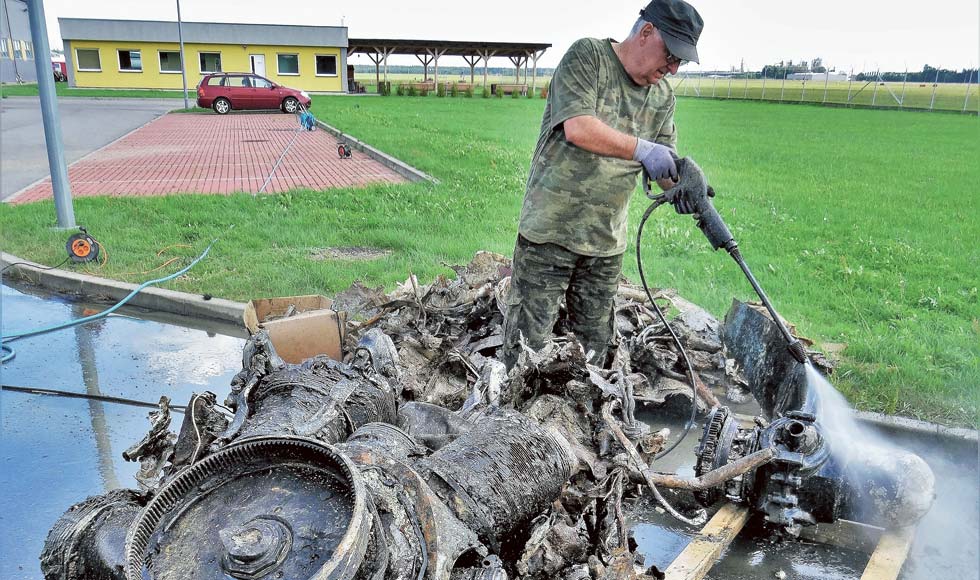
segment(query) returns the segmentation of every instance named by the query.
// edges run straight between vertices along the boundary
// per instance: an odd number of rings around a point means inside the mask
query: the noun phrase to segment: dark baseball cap
[[[700,34],[703,28],[703,20],[695,8],[682,0],[652,0],[640,13],[641,17],[657,27],[670,53],[678,58],[687,61],[699,62],[696,46]]]

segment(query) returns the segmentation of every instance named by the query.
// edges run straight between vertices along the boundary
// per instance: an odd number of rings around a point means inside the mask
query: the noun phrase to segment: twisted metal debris
[[[127,459],[140,461],[139,490],[115,491],[74,505],[52,529],[41,558],[46,579],[122,579],[219,578],[502,580],[519,579],[605,580],[655,577],[656,570],[645,570],[626,522],[624,500],[647,490],[674,516],[692,525],[705,521],[701,508],[674,509],[657,489],[657,485],[707,494],[720,487],[735,489],[778,455],[771,449],[748,449],[732,461],[715,461],[710,452],[695,479],[655,472],[651,464],[672,437],[667,430],[655,431],[635,418],[637,401],[659,404],[680,396],[705,411],[719,408],[714,390],[735,401],[748,397],[748,384],[722,345],[721,324],[703,310],[666,291],[656,295],[677,310],[673,323],[703,384],[688,387],[677,351],[638,290],[624,284],[616,300],[617,346],[610,369],[589,365],[580,344],[564,334],[560,316],[555,340],[536,353],[527,347],[509,373],[498,359],[509,280],[509,262],[501,256],[481,251],[470,264],[425,286],[413,276],[389,294],[356,284],[336,298],[336,306],[350,313],[344,363],[320,356],[296,365],[283,362],[263,331],[250,338],[243,352],[243,366],[222,406],[212,392],[193,396],[177,436],[169,431],[168,400],[162,400],[147,437],[127,451]]]

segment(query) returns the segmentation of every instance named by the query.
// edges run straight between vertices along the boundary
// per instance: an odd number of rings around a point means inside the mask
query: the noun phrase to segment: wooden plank
[[[847,520],[839,520],[832,524],[819,524],[812,526],[804,526],[800,535],[800,539],[821,544],[825,544],[870,554],[875,550],[882,536],[883,529],[875,526]]]
[[[665,572],[665,580],[701,580],[714,564],[721,553],[742,529],[749,518],[749,508],[732,504],[725,504],[693,539],[670,565]]]
[[[909,526],[885,531],[870,559],[860,580],[895,580],[898,576],[907,557],[914,536],[915,526]]]

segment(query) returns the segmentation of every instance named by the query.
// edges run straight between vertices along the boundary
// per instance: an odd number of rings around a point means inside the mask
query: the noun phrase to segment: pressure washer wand
[[[649,177],[645,174],[643,180],[644,190],[648,197],[656,202],[673,204],[680,213],[693,213],[698,226],[714,249],[724,248],[740,267],[786,340],[789,352],[801,365],[809,362],[802,343],[791,334],[775,310],[772,304],[747,265],[740,252],[736,240],[710,200],[715,194],[699,166],[691,158],[681,158],[676,160],[679,177],[678,183],[670,189],[658,195],[652,194]]]

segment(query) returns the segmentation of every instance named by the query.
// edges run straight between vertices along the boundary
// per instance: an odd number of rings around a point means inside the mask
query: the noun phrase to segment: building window
[[[200,72],[205,73],[222,72],[221,59],[221,54],[214,52],[199,52]]]
[[[26,60],[33,60],[34,58],[33,47],[33,43],[30,41],[24,41],[24,45],[25,57]]]
[[[78,71],[90,71],[101,72],[100,54],[98,49],[76,49],[76,65]]]
[[[141,72],[142,70],[141,54],[139,50],[118,50],[119,68],[120,71],[129,72]]]
[[[0,38],[0,57],[7,58],[11,58],[11,53],[9,41],[7,38]]]
[[[79,71],[87,71],[102,72],[102,61],[99,60],[99,49],[95,48],[75,48],[75,65]]]
[[[298,54],[277,54],[278,74],[281,75],[298,75],[299,73]]]
[[[316,76],[337,76],[337,55],[315,55],[316,69]]]
[[[12,40],[13,52],[13,59],[23,59],[22,48],[22,41],[15,39]]]
[[[161,73],[178,73],[182,72],[181,58],[180,51],[159,51],[160,69]]]

